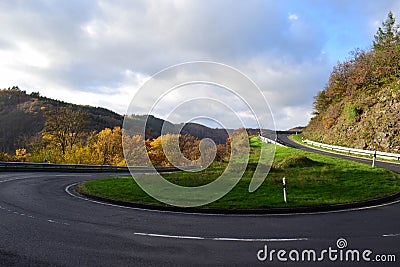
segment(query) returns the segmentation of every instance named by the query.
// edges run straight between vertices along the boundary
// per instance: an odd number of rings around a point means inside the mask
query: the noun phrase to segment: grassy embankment
[[[230,209],[241,208],[255,208],[309,206],[315,206],[331,204],[347,203],[385,196],[400,191],[400,175],[380,168],[373,168],[368,165],[316,154],[285,147],[276,147],[276,154],[272,168],[265,181],[257,191],[249,193],[248,188],[254,169],[249,166],[242,178],[233,190],[219,200],[205,206],[203,208],[226,208]],[[78,191],[111,199],[135,203],[164,205],[146,194],[135,182],[131,177],[115,177],[86,182],[78,186]],[[224,171],[226,163],[214,163],[211,167],[198,173],[182,172],[163,174],[164,178],[176,184],[187,186],[196,186],[209,183],[214,180]],[[251,152],[250,163],[257,163],[261,143],[254,136],[251,140]],[[282,177],[287,179],[288,204],[283,203],[282,190]]]

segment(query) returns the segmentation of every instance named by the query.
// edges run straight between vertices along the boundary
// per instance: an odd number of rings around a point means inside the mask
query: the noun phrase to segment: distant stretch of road
[[[362,158],[361,157],[349,156],[336,153],[331,153],[327,151],[320,150],[312,148],[311,147],[302,145],[289,139],[290,134],[286,133],[280,134],[279,132],[277,135],[277,140],[278,142],[287,146],[303,150],[321,154],[326,155],[342,158],[359,162],[368,164],[372,164],[372,159]],[[393,171],[397,173],[400,173],[400,164],[392,163],[384,161],[381,161],[377,160],[375,166],[387,169]]]
[[[386,263],[386,266],[399,266],[400,258],[400,203],[350,211],[332,212],[312,214],[270,215],[208,215],[165,212],[127,208],[104,204],[77,197],[72,194],[71,186],[79,182],[115,175],[111,173],[80,173],[0,172],[0,266],[249,266],[280,266],[276,253],[272,255],[273,262],[266,261],[262,262],[257,259],[257,253],[267,246],[268,250],[295,250],[299,251],[313,249],[319,253],[330,248],[338,250],[337,239],[344,238],[347,242],[347,248],[372,251],[371,260],[378,256],[396,255],[397,262]],[[366,262],[332,262],[328,260],[316,266],[335,266],[346,264],[364,266]],[[292,266],[314,266],[309,262],[290,262]]]

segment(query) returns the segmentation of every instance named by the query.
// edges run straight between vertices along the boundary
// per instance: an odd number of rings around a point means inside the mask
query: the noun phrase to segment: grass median
[[[368,165],[294,149],[286,147],[277,147],[273,165],[264,183],[253,193],[248,193],[248,187],[254,171],[253,167],[257,162],[261,144],[255,136],[251,140],[251,155],[249,165],[242,178],[234,188],[222,198],[202,207],[206,208],[239,209],[258,209],[278,207],[300,207],[350,203],[372,199],[389,195],[400,191],[400,175],[380,168],[373,168]],[[83,183],[76,188],[79,192],[114,200],[134,203],[158,205],[164,205],[146,194],[135,182],[132,177],[116,177],[96,180]],[[225,169],[226,163],[215,162],[204,171],[194,173],[188,172],[180,172],[163,174],[164,178],[176,184],[187,186],[196,186],[206,184],[215,180]],[[287,185],[287,203],[283,203],[282,182],[282,177],[286,177]]]

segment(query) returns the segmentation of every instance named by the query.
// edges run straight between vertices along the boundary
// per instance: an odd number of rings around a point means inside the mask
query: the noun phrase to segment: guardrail
[[[131,167],[123,166],[97,165],[91,165],[69,164],[60,164],[38,163],[14,162],[0,162],[0,171],[39,171],[62,172],[128,172],[130,171],[144,173],[153,171],[154,169],[150,167],[140,166],[129,166]],[[154,167],[159,172],[167,172],[180,171],[181,169],[177,167]],[[180,167],[186,169],[192,169],[197,167],[188,166],[190,167]]]
[[[400,154],[390,153],[377,151],[367,150],[357,149],[339,146],[334,145],[330,145],[313,141],[309,140],[303,140],[303,142],[314,146],[331,150],[341,152],[345,152],[351,154],[363,155],[368,156],[374,157],[374,155],[379,158],[383,159],[394,160],[399,160],[400,162]]]
[[[286,146],[276,141],[260,135],[259,134],[258,139],[261,141],[267,143],[275,144],[281,146]]]

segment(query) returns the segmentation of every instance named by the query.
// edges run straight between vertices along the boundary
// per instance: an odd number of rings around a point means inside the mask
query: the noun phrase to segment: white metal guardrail
[[[374,155],[379,158],[383,159],[394,160],[399,160],[400,162],[400,154],[383,152],[377,151],[367,150],[357,149],[339,146],[334,145],[330,145],[313,141],[309,140],[303,140],[303,142],[314,146],[331,150],[341,152],[345,152],[351,154],[363,155],[368,156],[374,157]]]
[[[267,143],[275,144],[281,146],[286,146],[282,144],[281,144],[278,142],[274,140],[272,140],[266,137],[259,135],[258,137],[260,141]]]

